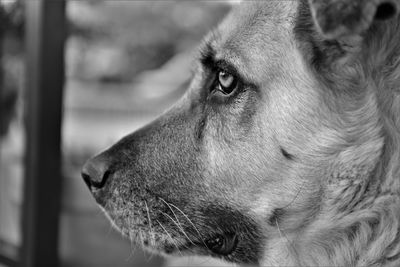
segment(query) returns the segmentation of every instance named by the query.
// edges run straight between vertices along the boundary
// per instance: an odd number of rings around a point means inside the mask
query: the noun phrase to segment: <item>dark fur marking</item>
[[[384,20],[388,19],[392,17],[396,14],[396,8],[393,4],[388,2],[385,2],[379,5],[375,14],[375,19],[380,20]]]
[[[281,152],[284,157],[289,160],[293,160],[294,158],[294,156],[286,151],[285,149],[281,147],[280,150],[281,148]]]
[[[281,221],[284,214],[285,214],[285,210],[281,208],[277,208],[275,209],[274,209],[271,216],[268,220],[269,225],[276,227]]]
[[[257,265],[259,260],[262,256],[263,249],[262,241],[263,237],[257,224],[247,216],[241,212],[231,208],[231,207],[212,204],[208,206],[205,210],[202,210],[203,216],[208,219],[208,224],[204,230],[207,232],[210,237],[220,234],[224,235],[227,234],[235,234],[237,237],[237,245],[235,250],[230,254],[225,256],[215,255],[229,261],[244,264]],[[200,229],[201,233],[204,229]]]
[[[196,134],[197,140],[201,140],[203,136],[204,130],[206,123],[206,119],[204,116],[199,122],[196,128]]]
[[[200,57],[200,62],[205,66],[210,66],[214,65],[215,50],[213,48],[209,42],[208,42],[201,48],[200,52],[201,56]]]

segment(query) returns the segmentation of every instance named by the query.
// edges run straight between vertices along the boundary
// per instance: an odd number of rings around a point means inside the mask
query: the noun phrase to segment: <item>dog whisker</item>
[[[146,262],[149,262],[151,259],[153,255],[154,254],[150,253],[145,249],[143,249],[143,252],[146,259]],[[143,248],[144,244],[144,240],[145,240],[143,237],[143,232],[141,231],[139,231],[139,235],[141,242]]]
[[[306,182],[307,181],[303,181],[303,182],[300,187],[293,199],[285,206],[280,209],[285,209],[291,206],[298,197],[300,194],[300,193],[302,190]]]
[[[131,260],[134,256],[136,250],[136,246],[134,246],[134,242],[133,239],[131,231],[130,233],[129,231],[128,236],[130,243],[130,254],[128,258],[126,260],[127,262]]]
[[[139,239],[141,244],[143,245],[143,239],[142,232],[140,229],[138,233]]]
[[[195,245],[194,243],[188,236],[181,226],[170,216],[164,212],[161,211],[161,213],[172,221],[184,235],[189,241],[191,243],[194,245]]]
[[[179,224],[181,225],[177,216],[171,207],[171,205],[166,201],[162,198],[160,196],[160,200],[161,200],[166,204],[173,214]]]
[[[288,243],[290,248],[291,248],[292,252],[297,255],[297,251],[292,241],[290,241],[286,234],[285,234],[282,229],[281,231],[278,221],[279,220],[275,220],[276,225],[279,233],[280,237],[285,239]]]
[[[172,220],[174,223],[181,231],[189,241],[191,243],[194,245],[195,245],[193,241],[192,241],[184,230],[178,218],[175,213],[171,207],[166,201],[161,198],[160,198],[169,208],[175,217],[176,219],[176,221],[170,216],[167,214],[161,211],[162,214]]]
[[[186,214],[180,209],[176,206],[174,204],[170,203],[170,205],[179,211],[187,220],[193,227],[199,236],[200,240],[201,240],[205,247],[207,247],[207,246],[204,241],[201,234],[200,235],[200,231],[198,229]]]
[[[150,255],[147,261],[148,262],[149,262],[153,259],[154,255],[154,253],[150,253]]]
[[[210,264],[210,260],[212,259],[208,258],[205,258],[205,259],[199,262],[198,264],[201,266],[211,266]],[[191,257],[192,261],[193,263],[193,257]],[[193,265],[192,263],[189,265]]]
[[[170,239],[171,241],[177,249],[180,255],[182,256],[182,254],[178,246],[175,241],[169,233],[161,223],[157,220],[156,220],[157,222],[167,235]]]
[[[148,223],[150,231],[150,243],[153,247],[155,244],[154,232],[153,230],[151,225],[152,225],[151,219],[150,216],[149,207],[148,209],[147,201],[145,201],[145,204],[147,212],[149,222]]]
[[[144,241],[143,234],[141,230],[140,229],[138,233],[140,241],[140,242],[142,246],[143,248],[144,246]],[[142,249],[145,257],[148,262],[149,255],[148,252],[144,249]]]

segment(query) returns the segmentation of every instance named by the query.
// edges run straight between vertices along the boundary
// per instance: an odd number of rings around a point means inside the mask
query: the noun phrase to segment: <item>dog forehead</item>
[[[294,0],[287,1],[266,0],[262,1],[245,1],[232,10],[232,11],[225,21],[221,25],[222,30],[227,36],[244,36],[246,37],[251,36],[258,37],[265,35],[265,37],[272,36],[284,30],[288,32],[292,30],[297,13],[298,1]]]
[[[267,1],[245,1],[235,8],[213,33],[210,42],[215,49],[217,58],[227,58],[235,62],[238,67],[246,73],[250,80],[257,82],[262,77],[266,77],[262,70],[269,72],[277,65],[282,65],[286,57],[287,51],[292,49],[295,44],[295,38],[293,32],[297,11],[298,1],[283,1],[269,0]]]

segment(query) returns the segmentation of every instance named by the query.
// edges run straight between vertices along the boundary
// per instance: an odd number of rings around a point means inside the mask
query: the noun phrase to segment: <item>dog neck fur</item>
[[[262,265],[328,266],[400,266],[400,112],[400,18],[398,17],[389,21],[373,25],[363,41],[356,37],[357,43],[364,45],[361,49],[354,49],[328,67],[320,65],[315,71],[316,75],[320,75],[321,84],[330,88],[333,92],[346,94],[352,90],[349,97],[353,98],[354,105],[344,103],[343,109],[350,114],[347,119],[338,122],[338,130],[333,130],[331,134],[341,135],[339,139],[344,140],[339,153],[334,153],[335,162],[327,172],[328,181],[324,189],[326,198],[322,202],[317,219],[300,233],[287,233],[276,241],[268,259]],[[340,128],[347,129],[344,135]],[[282,258],[288,259],[282,263]]]

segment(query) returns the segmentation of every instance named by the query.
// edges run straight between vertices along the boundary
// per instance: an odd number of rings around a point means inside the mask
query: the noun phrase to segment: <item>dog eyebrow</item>
[[[200,61],[204,66],[213,67],[215,62],[215,58],[216,52],[209,41],[202,46],[200,48],[200,57],[199,59]]]
[[[213,70],[218,69],[218,68],[226,70],[239,77],[244,81],[249,81],[248,76],[240,72],[238,67],[234,63],[229,60],[225,58],[219,59],[217,59],[217,53],[210,42],[206,42],[203,46],[200,47],[200,53],[199,60],[203,66],[204,66]]]

